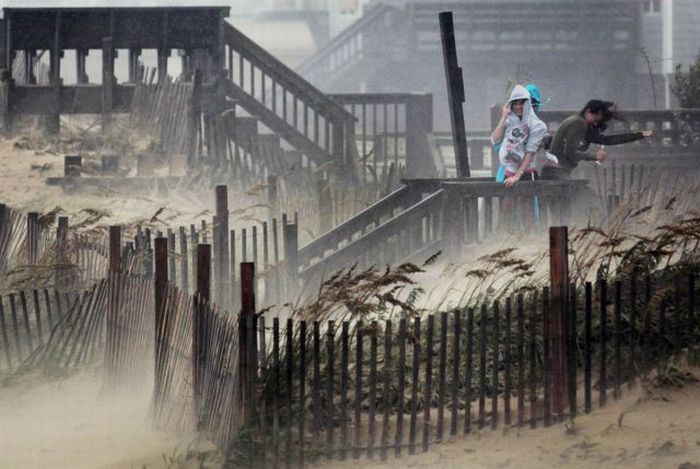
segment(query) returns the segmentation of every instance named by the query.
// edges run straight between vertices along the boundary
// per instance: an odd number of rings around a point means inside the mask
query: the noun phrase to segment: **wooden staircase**
[[[489,177],[476,178],[414,179],[404,180],[404,185],[343,223],[319,237],[298,251],[299,275],[306,285],[313,285],[340,269],[355,265],[360,269],[374,266],[378,268],[408,262],[420,264],[442,250],[448,258],[457,257],[464,246],[476,244],[487,238],[495,229],[512,231],[543,230],[550,226],[569,223],[574,208],[584,214],[591,207],[587,180],[555,181],[522,181],[509,188]],[[520,204],[535,197],[538,199],[539,213],[536,217],[523,217],[523,210],[504,213],[499,211],[500,201],[507,198]]]
[[[223,31],[225,75],[216,81],[213,96],[205,113],[209,118],[208,130],[218,161],[225,161],[244,178],[254,175],[258,176],[287,173],[294,167],[319,168],[344,179],[355,179],[353,164],[357,154],[354,138],[355,119],[345,108],[313,86],[230,24],[226,23]]]

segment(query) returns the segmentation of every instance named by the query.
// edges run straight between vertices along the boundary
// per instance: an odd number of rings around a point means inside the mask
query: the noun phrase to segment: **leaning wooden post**
[[[102,131],[107,133],[111,124],[111,113],[113,109],[115,79],[114,72],[114,50],[111,36],[102,39]]]
[[[108,383],[113,386],[115,378],[117,365],[117,352],[118,348],[117,339],[117,320],[119,305],[119,280],[121,268],[121,226],[115,225],[109,227],[109,253],[108,276],[108,299],[106,328],[105,363],[107,371]]]
[[[287,282],[287,296],[290,301],[297,293],[300,285],[299,278],[298,234],[298,224],[285,224],[283,228],[284,236],[284,245],[286,266]]]
[[[452,12],[440,12],[439,17],[445,73],[447,84],[448,98],[450,110],[451,124],[457,171],[457,177],[467,179],[470,175],[463,104],[465,100],[463,77],[462,69],[458,64]]]
[[[217,256],[215,260],[216,274],[216,281],[217,285],[216,292],[217,303],[221,305],[228,302],[230,295],[228,295],[230,286],[229,281],[229,247],[228,243],[229,225],[228,196],[226,185],[218,185],[215,190],[216,196],[216,216],[217,222],[215,226],[214,241],[216,247],[215,251]]]
[[[255,416],[254,405],[255,400],[254,395],[255,386],[254,382],[257,368],[256,322],[255,313],[256,304],[255,273],[255,264],[250,262],[242,262],[240,266],[241,290],[241,308],[239,317],[240,331],[240,339],[239,344],[240,350],[239,361],[241,389],[240,387],[242,399],[238,400],[243,406],[244,417],[246,425],[250,425],[253,421]]]
[[[193,367],[193,390],[195,406],[195,415],[199,427],[204,421],[203,415],[204,407],[203,384],[204,373],[206,368],[207,342],[209,319],[208,315],[211,285],[211,244],[197,244],[197,250],[196,289],[192,347]]]
[[[38,258],[38,241],[39,235],[38,212],[29,212],[27,215],[27,259],[28,265],[36,265]]]
[[[568,330],[567,325],[569,292],[568,251],[568,228],[564,226],[550,227],[550,316],[550,324],[544,325],[550,336],[550,351],[552,375],[552,398],[553,410],[560,418],[563,416],[565,404],[564,399],[565,393],[567,353],[566,346],[568,342]],[[572,374],[576,370],[569,370]]]
[[[155,303],[155,383],[154,390],[156,406],[158,407],[162,397],[163,375],[163,371],[165,363],[165,353],[167,349],[166,339],[167,335],[165,325],[166,320],[165,316],[166,300],[168,296],[168,238],[159,237],[155,239],[155,279],[154,283]]]

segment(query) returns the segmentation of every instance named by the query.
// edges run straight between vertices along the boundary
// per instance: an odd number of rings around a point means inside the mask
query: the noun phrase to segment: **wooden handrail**
[[[414,222],[426,214],[434,213],[439,210],[442,204],[443,190],[439,190],[402,212],[394,216],[371,231],[319,261],[302,270],[301,275],[304,279],[316,278],[325,273],[345,266],[357,259],[369,249],[384,240],[412,226]]]
[[[366,228],[378,219],[401,205],[407,201],[410,194],[410,190],[408,186],[403,186],[376,202],[360,212],[356,215],[314,240],[299,251],[299,261],[301,265],[308,264],[314,257],[322,257],[325,251],[329,249],[336,249],[337,245],[344,240],[350,239],[353,235]]]
[[[353,122],[355,118],[339,104],[327,96],[300,76],[297,72],[288,67],[240,31],[226,22],[224,30],[224,36],[226,44],[271,77],[278,83],[304,100],[333,117],[344,122]]]
[[[396,8],[386,5],[377,5],[369,10],[360,18],[338,34],[310,57],[303,62],[296,68],[296,72],[302,75],[309,72],[319,63],[329,58],[337,49],[341,45],[355,37],[369,25],[381,19],[382,15],[391,9]]]

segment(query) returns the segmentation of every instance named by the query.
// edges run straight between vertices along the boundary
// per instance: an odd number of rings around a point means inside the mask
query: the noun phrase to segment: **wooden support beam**
[[[165,356],[167,348],[166,338],[168,333],[165,329],[166,321],[166,308],[168,293],[168,242],[167,238],[159,237],[155,239],[155,273],[154,290],[155,300],[154,304],[155,308],[155,381],[154,392],[156,407],[158,409],[162,396],[161,397],[164,375]]]
[[[433,133],[433,98],[432,94],[426,94],[422,95],[414,95],[410,96],[406,104],[406,143],[405,147],[406,155],[406,178],[432,177],[435,173],[436,168],[434,163],[428,141],[428,135]]]
[[[227,294],[230,287],[229,278],[229,249],[228,240],[229,230],[228,189],[226,185],[218,185],[215,189],[215,194],[216,216],[217,222],[214,228],[214,237],[217,257],[215,261],[217,276],[217,291],[216,300],[219,305],[224,305],[231,296]]]
[[[111,114],[113,110],[115,78],[114,73],[114,51],[112,37],[107,37],[102,40],[102,126],[102,132],[108,132],[111,125]]]
[[[448,256],[458,253],[464,240],[465,214],[463,201],[460,195],[459,191],[453,190],[445,189],[442,197],[441,230],[442,230],[443,248]]]
[[[162,83],[167,75],[168,71],[168,59],[170,56],[172,50],[162,48],[158,49],[157,56],[157,67],[158,79],[159,83]]]
[[[142,50],[138,48],[129,48],[128,67],[128,74],[130,83],[136,83],[138,79],[140,60]]]
[[[209,321],[208,312],[211,286],[210,282],[211,268],[211,244],[197,244],[196,292],[195,309],[193,329],[192,355],[193,359],[193,388],[195,407],[195,417],[199,427],[203,421],[203,404],[205,397],[203,393],[203,387],[204,373],[206,369],[207,343]]]
[[[57,12],[54,21],[54,35],[52,48],[50,52],[50,81],[52,93],[50,106],[48,106],[49,110],[46,120],[46,128],[47,132],[54,135],[58,135],[60,131],[60,91],[62,82],[60,77],[61,71],[60,67],[62,54],[61,37],[61,12]]]
[[[36,56],[36,50],[32,49],[28,49],[24,51],[24,62],[23,66],[24,70],[24,77],[27,84],[37,84],[37,78],[34,69],[35,62]]]
[[[241,381],[242,401],[245,421],[248,426],[252,423],[255,415],[255,390],[254,383],[257,370],[256,315],[255,264],[248,262],[240,263],[241,291],[241,308],[239,318],[239,323],[242,329],[239,360],[241,367],[240,373]]]
[[[549,314],[550,324],[545,324],[545,331],[549,329],[552,377],[552,399],[553,409],[556,415],[563,417],[565,404],[564,400],[566,381],[566,357],[568,304],[569,296],[568,245],[568,228],[564,226],[550,227],[550,316]]]
[[[439,17],[445,73],[446,78],[453,140],[458,178],[470,177],[470,173],[463,106],[465,96],[462,70],[458,64],[452,12],[440,12]]]
[[[121,227],[117,226],[110,226],[109,231],[109,252],[108,275],[108,295],[107,306],[105,350],[105,365],[107,377],[110,384],[114,383],[117,370],[117,354],[119,350],[119,334],[117,321],[119,313],[119,306],[121,302],[120,293],[120,282],[119,271],[120,263]]]
[[[0,70],[0,128],[3,133],[7,134],[11,131],[12,125],[12,121],[10,108],[12,88],[12,80],[11,69]]]
[[[76,75],[78,84],[85,84],[89,83],[89,78],[87,74],[86,63],[87,57],[89,53],[89,49],[76,49]]]
[[[12,11],[5,10],[4,12],[5,36],[4,40],[5,52],[5,57],[4,69],[11,72],[13,67],[14,53],[14,45],[12,41],[13,33],[13,28]]]

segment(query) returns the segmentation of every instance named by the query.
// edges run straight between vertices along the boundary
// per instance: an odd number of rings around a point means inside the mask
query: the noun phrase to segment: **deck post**
[[[128,52],[128,74],[130,83],[136,83],[139,78],[139,69],[140,61],[139,61],[142,51],[140,48],[131,48]]]
[[[457,178],[470,178],[470,171],[467,146],[463,105],[465,97],[462,69],[458,64],[452,12],[440,12],[439,17],[444,63],[445,74],[446,78],[453,140],[455,151]]]
[[[239,316],[240,334],[240,353],[239,357],[240,369],[239,377],[241,377],[239,390],[243,399],[239,400],[243,406],[244,418],[246,425],[250,425],[253,421],[255,414],[254,380],[257,368],[256,320],[255,264],[251,262],[242,262],[240,266],[241,290],[241,308]]]
[[[119,285],[121,258],[120,248],[121,242],[121,227],[117,225],[109,227],[109,249],[108,292],[105,349],[105,367],[107,370],[108,382],[113,385],[116,381],[118,345],[117,320],[120,301],[119,295],[120,291]]]
[[[154,304],[155,308],[155,368],[154,391],[156,408],[159,408],[160,400],[162,397],[163,375],[167,345],[165,341],[167,336],[164,328],[166,320],[165,316],[168,288],[168,239],[164,237],[159,237],[155,239],[155,269],[154,290],[155,300]],[[110,244],[110,252],[112,247]]]
[[[76,49],[76,75],[78,84],[89,84],[89,78],[87,74],[86,62],[89,51],[88,49]]]
[[[60,65],[63,52],[61,46],[61,38],[60,34],[61,26],[61,13],[57,12],[55,17],[53,45],[50,54],[50,81],[52,92],[51,103],[48,107],[49,112],[46,118],[46,130],[49,134],[58,135],[60,131],[60,90],[62,82],[60,76]]]
[[[12,128],[11,109],[11,97],[12,87],[13,87],[11,70],[0,70],[0,129],[5,134],[9,134]]]
[[[435,174],[436,168],[428,141],[428,135],[433,133],[433,98],[432,94],[424,94],[420,95],[412,95],[408,100],[406,106],[406,166],[407,178],[431,177]]]
[[[224,305],[230,297],[228,294],[230,286],[229,279],[229,246],[228,242],[229,228],[228,194],[226,185],[218,185],[215,189],[215,200],[217,224],[214,228],[214,238],[215,250],[217,255],[215,260],[217,277],[216,281],[217,287],[217,292],[216,297],[219,304]]]
[[[114,105],[114,88],[115,84],[114,67],[114,52],[112,38],[107,37],[102,39],[102,128],[102,132],[105,133],[109,131],[111,124],[111,115]]]
[[[209,323],[209,311],[211,279],[211,244],[198,244],[196,249],[197,257],[196,282],[195,308],[194,316],[192,350],[193,364],[193,388],[195,417],[199,429],[205,420],[205,397],[203,393],[204,375],[206,368],[207,342]]]
[[[566,364],[566,349],[568,330],[567,326],[569,290],[568,252],[568,228],[564,226],[550,227],[549,233],[550,239],[550,323],[545,325],[545,331],[548,331],[550,339],[550,360],[552,372],[552,401],[554,413],[561,417],[564,415],[565,402]]]
[[[443,186],[442,212],[441,217],[443,248],[447,256],[459,253],[464,238],[465,214],[463,200],[460,198],[458,190],[448,188]]]
[[[298,244],[298,226],[294,223],[290,224],[284,223],[283,226],[284,251],[286,264],[287,284],[286,295],[290,299],[296,294],[299,287],[299,267]]]

